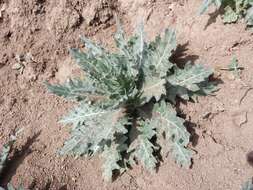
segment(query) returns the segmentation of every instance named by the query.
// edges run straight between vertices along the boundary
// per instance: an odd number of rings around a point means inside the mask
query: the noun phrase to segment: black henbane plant
[[[200,14],[202,14],[207,10],[209,6],[213,4],[219,9],[221,9],[220,8],[224,10],[224,14],[222,15],[224,24],[225,23],[233,23],[237,21],[237,20],[245,17],[246,22],[248,26],[253,26],[253,0],[204,0],[202,5],[200,9]]]
[[[158,163],[159,160],[157,152],[170,153],[178,164],[186,167],[190,167],[191,161],[192,151],[187,149],[190,135],[184,125],[184,120],[178,116],[173,107],[177,97],[181,97],[185,100],[189,100],[194,95],[205,95],[211,92],[215,87],[207,81],[209,77],[214,71],[205,68],[201,65],[186,64],[185,69],[180,69],[177,65],[170,62],[169,59],[177,46],[176,41],[175,31],[171,29],[167,29],[163,37],[157,36],[154,42],[146,43],[142,25],[138,30],[137,34],[127,40],[120,26],[115,36],[115,41],[118,48],[118,52],[110,52],[86,39],[87,38],[81,38],[87,49],[86,53],[78,49],[72,49],[71,53],[79,65],[86,74],[86,79],[81,79],[69,80],[65,85],[53,85],[47,84],[48,90],[56,95],[78,101],[79,105],[60,121],[64,124],[70,124],[73,126],[70,139],[66,141],[63,147],[60,151],[60,154],[72,154],[80,156],[86,155],[91,156],[97,153],[101,153],[105,161],[103,166],[105,179],[111,179],[114,173],[120,174],[137,162],[141,163],[146,169],[154,169]]]

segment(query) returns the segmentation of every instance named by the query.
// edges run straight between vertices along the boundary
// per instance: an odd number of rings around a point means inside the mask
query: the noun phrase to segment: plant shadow
[[[30,148],[31,146],[36,140],[39,136],[41,132],[39,132],[37,133],[31,137],[29,137],[26,143],[22,147],[20,150],[16,150],[13,155],[7,162],[0,177],[0,186],[1,186],[5,187],[9,182],[11,179],[15,174],[17,169],[22,163],[26,157],[27,156],[31,153],[31,149]]]
[[[197,124],[190,121],[186,119],[186,114],[182,112],[182,110],[180,108],[179,104],[177,104],[176,107],[177,112],[179,117],[184,118],[185,120],[184,124],[187,130],[190,134],[190,141],[193,147],[196,147],[198,143],[199,137],[198,133],[197,135],[195,128],[196,130]]]
[[[196,130],[197,125],[194,123],[190,121],[185,121],[185,125],[187,129],[187,130],[190,134],[190,142],[191,142],[193,147],[196,147],[198,143],[199,137],[198,133],[197,135],[195,128]]]
[[[189,49],[188,50],[189,42],[187,42],[181,45],[180,43],[177,47],[170,59],[170,60],[172,63],[176,63],[179,68],[184,68],[185,64],[188,62],[194,63],[199,57],[198,55],[189,55],[187,52]]]
[[[253,168],[253,151],[252,151],[248,153],[246,157],[247,157],[247,161]]]
[[[211,24],[212,24],[216,22],[219,15],[222,14],[223,10],[222,12],[222,9],[218,9],[216,10],[212,13],[209,14],[209,18],[204,28],[205,31]]]

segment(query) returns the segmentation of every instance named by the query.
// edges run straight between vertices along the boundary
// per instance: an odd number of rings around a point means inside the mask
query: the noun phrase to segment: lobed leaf
[[[7,189],[5,189],[1,187],[0,186],[0,190],[24,190],[24,188],[20,185],[19,187],[15,188],[12,184],[8,183],[7,185]]]
[[[191,91],[195,92],[200,90],[200,87],[197,85],[200,83],[206,81],[206,80],[209,76],[213,74],[213,70],[209,69],[207,69],[203,66],[198,64],[194,65],[190,64],[192,63],[187,63],[183,69],[176,68],[174,74],[167,77],[168,82],[172,85],[174,86],[178,86],[183,87]]]
[[[166,94],[166,87],[165,89],[166,80],[158,77],[149,77],[151,78],[147,78],[143,88],[143,97],[147,98],[146,99],[146,102],[149,102],[153,97],[158,101],[159,101],[162,95],[165,94]]]
[[[245,18],[247,23],[247,25],[252,26],[253,26],[253,3],[252,3],[251,7],[252,5],[252,7],[247,10],[247,13]]]
[[[121,174],[124,170],[125,172],[125,167],[122,167],[123,159],[121,153],[126,151],[128,147],[126,143],[127,137],[124,135],[118,135],[115,139],[115,141],[112,141],[110,145],[106,145],[104,150],[102,154],[102,158],[103,157],[105,161],[103,165],[103,175],[105,179],[109,181],[112,179],[114,170],[115,171],[119,171]]]
[[[88,50],[88,54],[93,57],[100,56],[104,54],[105,53],[105,49],[101,47],[101,46],[94,43],[90,40],[87,38],[83,36],[79,38],[81,39],[81,40],[85,46]]]
[[[1,173],[4,167],[8,157],[11,147],[12,146],[8,143],[4,145],[1,151],[0,158],[0,173]]]
[[[46,85],[49,91],[50,92],[59,96],[63,96],[62,97],[71,99],[79,101],[82,100],[87,100],[85,99],[91,100],[97,98],[102,97],[102,95],[97,94],[98,92],[96,88],[92,82],[88,80],[84,80],[76,79],[75,80],[69,79],[70,80],[66,83],[62,85],[53,85],[46,83]]]
[[[229,6],[226,6],[224,10],[225,12],[223,16],[223,22],[226,23],[231,23],[235,22],[239,19],[239,15]]]
[[[153,126],[152,125],[149,121],[144,121],[146,122],[141,122],[140,125],[137,130],[138,130],[139,133],[137,137],[130,145],[128,152],[131,153],[131,157],[137,159],[146,169],[151,170],[155,169],[157,162],[157,160],[153,154],[155,149],[157,149],[157,147],[150,142],[151,138],[156,135],[156,133]]]
[[[81,156],[84,155],[91,155],[96,153],[103,149],[107,141],[113,141],[115,133],[120,133],[124,134],[128,131],[125,128],[125,124],[127,124],[127,120],[121,117],[123,116],[123,110],[104,110],[100,108],[91,107],[85,104],[82,104],[61,121],[65,124],[71,124],[74,126],[71,132],[71,136],[69,140],[65,142],[63,147],[59,153],[62,154],[73,154]]]
[[[242,190],[253,190],[253,184],[252,180],[248,180],[250,181],[245,182],[242,187]]]
[[[16,139],[16,137],[15,136],[11,136],[11,140],[10,140],[5,144],[4,144],[2,149],[0,153],[0,174],[1,174],[4,168],[8,158],[9,154],[11,150],[11,148]]]
[[[177,44],[176,41],[176,37],[175,30],[170,29],[166,29],[165,32],[164,37],[162,38],[159,36],[158,35],[153,43],[151,43],[151,49],[155,49],[152,51],[151,52],[151,61],[152,65],[154,65],[156,72],[157,73],[162,77],[166,76],[167,72],[173,65],[170,61],[169,63],[169,58],[171,57],[172,53],[176,48]]]
[[[174,142],[172,145],[171,149],[172,155],[174,158],[177,164],[182,166],[187,167],[189,168],[191,165],[191,161],[193,152],[180,144],[179,142]]]
[[[146,57],[146,62],[148,63],[142,67],[143,71],[143,84],[142,88],[143,92],[143,97],[147,98],[146,99],[146,102],[148,102],[154,97],[157,101],[160,100],[161,96],[165,94],[166,94],[166,90],[165,86],[166,82],[165,77],[166,76],[168,71],[173,67],[173,65],[169,60],[169,58],[172,54],[172,50],[173,52],[176,48],[176,42],[175,31],[171,29],[166,29],[163,39],[159,36],[157,37],[155,41],[150,43],[149,48],[150,49],[146,52],[150,55]]]
[[[192,152],[191,151],[186,149],[186,148],[189,143],[190,134],[189,133],[184,125],[184,120],[176,116],[176,113],[172,107],[173,106],[166,106],[166,104],[163,100],[160,104],[156,104],[154,110],[156,127],[159,133],[159,138],[163,138],[163,133],[165,134],[166,144],[161,146],[165,146],[170,147],[170,150],[175,159],[177,163],[183,166],[188,167],[191,165],[191,156]]]
[[[200,8],[199,13],[200,14],[204,14],[202,13],[206,12],[210,5],[214,4],[218,9],[220,8],[222,4],[222,0],[204,0]]]

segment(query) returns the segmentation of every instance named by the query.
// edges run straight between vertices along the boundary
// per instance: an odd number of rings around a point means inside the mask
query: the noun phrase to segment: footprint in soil
[[[248,153],[247,156],[247,160],[249,164],[253,167],[253,151],[252,151]]]

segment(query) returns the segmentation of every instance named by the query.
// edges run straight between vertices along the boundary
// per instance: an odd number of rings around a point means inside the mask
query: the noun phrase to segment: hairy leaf
[[[129,60],[125,57],[120,55],[114,54],[106,54],[92,59],[92,61],[86,61],[87,54],[76,51],[75,50],[75,57],[78,57],[78,62],[85,71],[89,73],[88,77],[90,81],[92,81],[94,85],[104,96],[109,97],[109,99],[118,100],[113,102],[118,104],[124,102],[126,102],[129,97],[136,96],[135,90],[136,86],[135,79],[133,72],[129,68]],[[108,102],[108,98],[104,99]]]
[[[243,68],[239,66],[238,61],[236,57],[233,57],[232,61],[231,62],[228,66],[229,71],[233,71],[234,76],[238,78],[239,76],[240,78],[240,70],[243,69]]]
[[[151,43],[151,49],[154,49],[151,54],[151,61],[152,65],[154,65],[156,74],[157,73],[159,73],[160,77],[162,77],[166,76],[167,72],[173,65],[170,61],[169,63],[169,58],[171,57],[172,53],[176,48],[177,44],[176,42],[176,38],[175,31],[171,29],[166,29],[165,33],[163,38],[162,38],[159,36],[158,35],[153,43]]]
[[[11,150],[11,148],[16,139],[16,137],[15,136],[11,136],[11,140],[5,144],[3,146],[2,150],[0,152],[0,174],[1,174],[4,168],[8,158],[9,154]]]
[[[167,97],[166,95],[167,100],[168,100],[174,104],[176,103],[176,97],[178,97],[182,99],[187,101],[191,99],[195,101],[196,101],[198,96],[206,96],[212,94],[220,89],[217,87],[217,83],[215,82],[213,82],[205,81],[198,84],[199,90],[195,92],[187,90],[186,88],[178,86],[173,86],[169,84],[167,86]]]
[[[125,171],[125,167],[122,167],[123,162],[123,158],[121,154],[122,152],[126,151],[128,147],[126,143],[127,137],[124,135],[118,135],[115,139],[115,141],[112,141],[110,145],[106,145],[103,154],[102,152],[102,157],[103,157],[105,161],[103,165],[103,170],[104,168],[103,174],[104,178],[109,181],[112,179],[113,175],[113,171],[117,170],[121,172]]]
[[[1,173],[4,167],[8,157],[10,151],[10,147],[12,147],[8,144],[5,144],[3,147],[2,151],[1,149],[0,160],[0,173]]]
[[[165,32],[164,37],[157,36],[154,42],[151,42],[148,52],[150,54],[147,58],[147,64],[143,69],[144,73],[143,86],[143,95],[146,99],[147,103],[153,97],[158,101],[164,93],[165,95],[166,93],[166,89],[165,87],[166,81],[164,77],[166,76],[168,71],[173,67],[173,65],[169,60],[169,58],[172,54],[172,50],[173,52],[176,48],[176,42],[175,31],[171,29],[167,29]]]
[[[20,184],[20,186],[16,188],[15,189],[13,185],[9,183],[7,186],[7,189],[5,189],[1,187],[0,186],[0,190],[24,190],[24,189]]]
[[[252,180],[251,180],[247,181],[247,182],[243,184],[242,189],[243,190],[253,190],[253,184]]]
[[[247,12],[247,14],[245,18],[246,18],[247,24],[247,25],[252,26],[253,26],[253,6],[252,6],[253,4],[251,5],[252,7],[248,9]]]
[[[191,65],[193,64],[190,63],[186,64],[186,65],[184,69],[182,69],[176,68],[174,74],[167,77],[169,83],[174,86],[178,86],[183,87],[191,91],[195,92],[199,90],[200,90],[198,84],[206,80],[213,72],[211,69],[207,69],[201,65],[197,64],[195,65]]]
[[[217,83],[215,82],[203,81],[205,82],[203,82],[198,85],[200,89],[200,90],[196,92],[191,92],[190,90],[189,95],[189,99],[190,97],[193,101],[197,102],[198,95],[199,96],[206,96],[212,94],[220,89],[217,87]]]
[[[123,29],[120,24],[118,20],[117,21],[117,31],[115,35],[114,34],[114,39],[116,44],[119,49],[120,50],[121,50],[123,54],[127,54],[130,52],[125,52],[125,50],[127,50],[128,43]]]
[[[90,99],[95,99],[96,97],[98,98],[103,96],[98,94],[96,96],[97,91],[92,82],[88,80],[79,80],[81,79],[76,80],[72,80],[70,79],[66,84],[62,85],[54,85],[46,84],[49,91],[52,93],[62,97],[76,100],[81,101],[79,100]]]
[[[232,23],[237,21],[239,17],[239,15],[230,7],[228,6],[224,8],[225,12],[223,16],[223,22],[226,23]]]
[[[81,37],[80,36],[81,40],[85,46],[88,50],[88,53],[89,55],[94,57],[103,55],[105,53],[105,49],[101,47],[101,46],[94,43],[92,41],[85,37]]]
[[[201,7],[199,11],[199,14],[203,14],[205,11],[206,13],[206,11],[210,5],[214,4],[217,8],[221,8],[220,7],[222,3],[222,0],[203,0],[202,6]]]
[[[144,27],[142,23],[138,28],[135,42],[133,45],[133,53],[135,57],[137,63],[136,66],[138,68],[142,67],[142,66],[144,63],[144,56],[146,43],[145,40]]]
[[[191,151],[186,149],[187,144],[188,146],[190,135],[188,131],[187,131],[185,126],[184,125],[184,120],[176,116],[176,112],[174,110],[171,106],[166,106],[165,102],[164,101],[156,105],[154,109],[155,111],[155,119],[156,125],[160,135],[159,137],[161,138],[164,136],[161,134],[165,133],[166,144],[163,146],[171,147],[170,150],[175,159],[177,163],[183,166],[188,167],[191,165],[191,156],[192,152]]]
[[[161,95],[166,94],[166,89],[165,87],[166,81],[167,80],[156,77],[146,78],[147,82],[144,84],[143,91],[143,97],[145,97],[148,103],[153,96],[158,102],[160,100],[161,96]]]
[[[147,121],[145,122],[141,122],[141,123],[137,130],[138,130],[139,133],[137,137],[132,143],[129,148],[128,152],[130,152],[132,157],[133,157],[139,161],[146,169],[150,170],[155,169],[157,162],[157,160],[153,154],[154,151],[157,147],[150,142],[151,138],[156,135],[154,128],[150,122],[151,121]]]
[[[74,128],[71,131],[71,136],[69,140],[65,142],[64,147],[60,150],[60,154],[65,154],[86,155],[90,155],[94,154],[104,148],[105,142],[113,140],[116,133],[121,133],[123,134],[127,132],[124,126],[128,121],[121,117],[123,116],[122,110],[103,110],[99,108],[90,107],[89,105],[82,104],[78,107],[66,117],[60,121],[66,124],[73,124]]]

